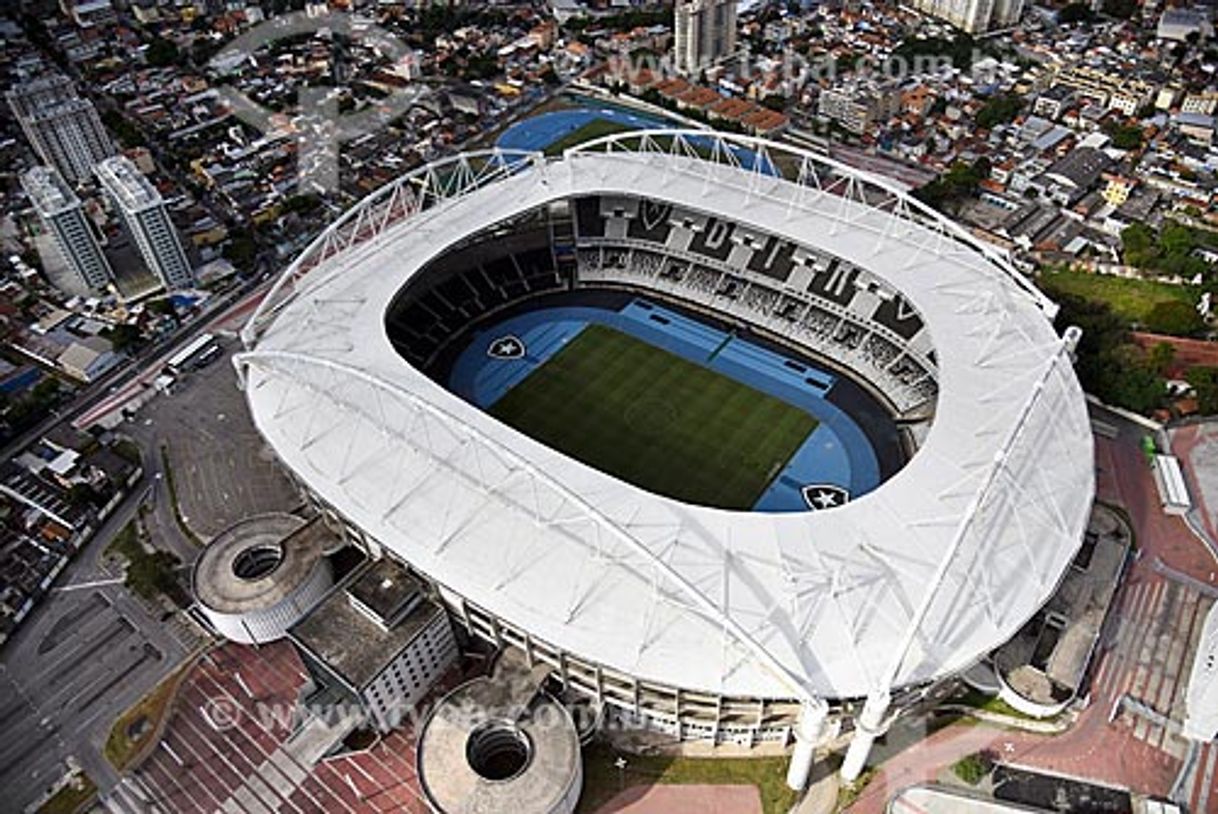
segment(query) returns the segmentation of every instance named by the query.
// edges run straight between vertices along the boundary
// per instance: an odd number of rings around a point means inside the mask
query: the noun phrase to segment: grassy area
[[[1022,720],[1039,720],[1033,717],[1021,712],[1008,704],[997,696],[991,696],[970,688],[967,693],[957,699],[952,699],[962,705],[994,714]]]
[[[786,787],[785,779],[788,758],[784,756],[760,758],[686,758],[665,756],[622,754],[602,744],[593,744],[584,750],[584,778],[583,791],[577,810],[580,814],[591,814],[626,787],[637,785],[696,784],[723,785],[750,785],[759,788],[764,814],[787,814],[796,801],[798,795]],[[628,762],[624,772],[614,765],[620,755]]]
[[[176,485],[174,474],[170,459],[168,445],[162,444],[160,449],[162,460],[162,464],[171,501],[175,520],[183,534],[196,545],[203,546],[205,542],[199,538],[188,525],[181,510]]]
[[[591,121],[545,148],[544,153],[548,156],[557,156],[567,149],[590,140],[634,129],[629,126],[614,121],[598,118]]]
[[[1116,314],[1131,322],[1145,323],[1154,307],[1163,302],[1180,301],[1192,306],[1195,296],[1192,288],[1151,281],[1072,271],[1045,271],[1040,278],[1041,286],[1051,295],[1055,290],[1107,303]]]
[[[134,520],[122,528],[105,548],[104,556],[109,557],[121,556],[130,562],[134,562],[145,553],[138,539],[138,531]]]
[[[74,814],[82,809],[96,798],[97,790],[96,784],[86,774],[78,774],[73,781],[67,784],[38,808],[38,814]]]
[[[136,756],[145,746],[151,737],[156,737],[162,718],[166,715],[179,683],[192,662],[189,661],[175,672],[166,677],[150,692],[119,716],[113,724],[103,749],[103,755],[120,773],[130,766]]]
[[[807,413],[723,375],[605,326],[591,326],[490,408],[496,417],[538,440],[596,468],[648,490],[686,502],[731,509],[751,509],[765,489],[815,427],[817,421]]]
[[[112,446],[115,452],[130,463],[136,466],[142,465],[142,456],[140,448],[135,442],[128,439],[121,439]]]

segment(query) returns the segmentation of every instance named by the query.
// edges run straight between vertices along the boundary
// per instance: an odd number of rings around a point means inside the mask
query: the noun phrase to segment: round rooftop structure
[[[1051,323],[1056,309],[1002,254],[884,181],[789,145],[721,133],[668,131],[615,134],[567,151],[561,159],[498,151],[459,156],[412,172],[368,197],[325,231],[286,271],[246,326],[238,363],[254,424],[312,500],[344,522],[354,538],[409,563],[477,636],[517,646],[561,670],[565,682],[622,710],[669,720],[683,737],[786,737],[800,704],[910,690],[963,671],[1015,634],[1051,596],[1081,543],[1094,493],[1092,442],[1085,401],[1070,361],[1075,335],[1059,336]],[[832,510],[768,514],[684,503],[612,477],[513,429],[428,377],[389,340],[384,315],[436,258],[478,235],[511,235],[516,220],[534,212],[548,219],[566,288],[609,285],[684,303],[749,324],[752,330],[855,371],[923,430],[910,461],[873,491]],[[637,250],[716,268],[738,285],[705,287],[651,265],[584,264],[584,253]],[[827,332],[777,310],[790,302],[851,329]],[[775,240],[793,260],[781,274],[751,261]],[[739,238],[714,256],[705,239],[711,218]],[[608,219],[600,232],[583,224],[580,203],[591,196]],[[446,330],[443,322],[425,327],[433,339]]]
[[[262,644],[283,638],[290,627],[302,618],[333,584],[332,570],[322,550],[330,534],[318,521],[310,523],[294,515],[276,513],[256,516],[238,522],[214,538],[196,560],[192,575],[193,589],[197,603],[215,629],[229,640],[247,644]]]
[[[582,767],[578,732],[566,709],[547,693],[517,696],[521,703],[513,703],[513,693],[491,678],[483,677],[464,684],[444,697],[427,719],[419,739],[417,755],[420,784],[430,806],[438,814],[476,814],[497,812],[527,812],[539,814],[567,814],[575,810],[582,788]]]

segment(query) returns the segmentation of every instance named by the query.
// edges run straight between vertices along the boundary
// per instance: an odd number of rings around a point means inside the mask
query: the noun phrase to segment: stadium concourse
[[[1092,444],[1084,400],[1069,359],[1079,332],[1053,330],[1054,306],[1000,254],[889,184],[792,146],[704,130],[618,133],[566,151],[561,159],[497,150],[454,157],[409,173],[346,212],[287,269],[241,333],[247,350],[236,360],[255,425],[313,505],[356,546],[403,562],[467,635],[497,648],[514,648],[620,722],[686,740],[796,743],[787,782],[803,787],[816,750],[842,729],[854,732],[843,774],[857,777],[872,743],[892,721],[1012,637],[1050,598],[1080,547],[1093,496]],[[726,491],[691,496],[680,485],[724,464],[705,453],[717,445],[730,462],[754,472]],[[638,443],[659,463],[631,471],[624,448]],[[867,418],[868,402],[896,429],[886,437]],[[835,505],[816,486],[863,491]],[[833,454],[800,454],[823,431]],[[739,439],[721,432],[740,401]]]

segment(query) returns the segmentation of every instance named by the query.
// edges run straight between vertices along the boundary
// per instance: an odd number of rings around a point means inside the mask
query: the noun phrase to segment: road
[[[104,792],[118,781],[114,771],[102,756],[101,748],[116,716],[154,687],[200,643],[197,632],[181,617],[163,618],[164,610],[136,599],[121,584],[121,573],[102,556],[112,537],[135,517],[141,502],[149,501],[148,526],[155,545],[176,554],[186,564],[193,562],[199,548],[177,526],[159,449],[137,430],[143,451],[145,479],[104,523],[63,572],[53,588],[6,643],[0,667],[0,781],[5,807],[14,803],[18,809],[34,799],[62,775],[67,756],[74,756]],[[124,391],[134,392],[159,371],[165,359],[201,329],[236,326],[270,286],[266,282],[217,301],[203,315],[95,385],[64,414],[51,417],[10,444],[6,454],[34,440],[56,422],[108,408],[120,410]],[[215,367],[215,374],[231,389],[232,372]]]
[[[1116,439],[1096,438],[1097,498],[1125,509],[1131,520],[1139,551],[1116,595],[1090,675],[1087,702],[1070,729],[1059,736],[1046,736],[964,722],[928,734],[924,720],[902,723],[900,730],[922,728],[918,737],[902,738],[900,732],[889,734],[889,741],[900,741],[905,748],[876,750],[876,774],[849,810],[853,814],[882,814],[895,790],[917,783],[931,782],[961,757],[987,749],[1000,761],[1045,772],[1167,797],[1183,766],[1180,740],[1162,729],[1127,714],[1110,717],[1114,704],[1126,695],[1175,714],[1191,654],[1185,646],[1205,608],[1188,586],[1172,582],[1155,568],[1158,561],[1205,584],[1215,585],[1215,562],[1206,545],[1196,538],[1181,519],[1164,514],[1139,442],[1146,430],[1117,416],[1105,415],[1103,421],[1119,429]],[[1196,807],[1196,800],[1218,799],[1218,776],[1203,771],[1186,784],[1183,801]],[[1205,746],[1201,760],[1211,767],[1218,756],[1218,743]]]
[[[114,534],[135,516],[138,501],[131,499],[123,503],[67,568],[53,589],[6,644],[0,673],[0,781],[5,805],[18,809],[34,799],[62,775],[66,758],[73,755],[101,788],[110,788],[118,778],[100,752],[115,717],[159,683],[198,643],[182,620],[162,620],[162,611],[135,599],[121,584],[120,575],[103,561],[102,553]]]

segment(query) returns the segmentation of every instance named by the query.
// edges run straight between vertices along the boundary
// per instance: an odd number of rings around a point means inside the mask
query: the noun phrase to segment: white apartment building
[[[38,165],[21,174],[20,182],[45,228],[51,234],[73,273],[86,288],[93,291],[102,291],[112,279],[112,270],[98,242],[80,201],[71,188],[55,170]]]
[[[856,134],[864,134],[873,123],[886,121],[899,113],[901,109],[901,94],[897,87],[870,86],[853,81],[842,85],[822,91],[818,101],[818,114],[836,122],[849,132]]]
[[[968,33],[976,34],[1012,26],[1018,22],[1024,10],[1024,0],[914,0],[913,4],[915,8],[931,16],[944,20]]]
[[[92,103],[77,96],[75,88],[67,78],[60,75],[50,75],[13,88],[6,95],[7,101],[25,136],[44,164],[54,167],[68,182],[77,183],[91,178],[93,165],[115,154],[115,148]]]
[[[188,288],[194,284],[194,274],[162,197],[156,189],[129,159],[123,155],[102,161],[95,169],[98,179],[116,208],[147,266],[169,290]]]
[[[737,10],[735,0],[678,0],[674,8],[675,22],[675,67],[678,72],[688,75],[695,75],[703,69],[718,63],[735,53],[737,37]]]
[[[1148,82],[1127,76],[1079,65],[1059,68],[1052,81],[1053,87],[1064,86],[1073,89],[1077,94],[1111,110],[1117,110],[1128,116],[1133,116],[1154,102],[1157,89]]]

